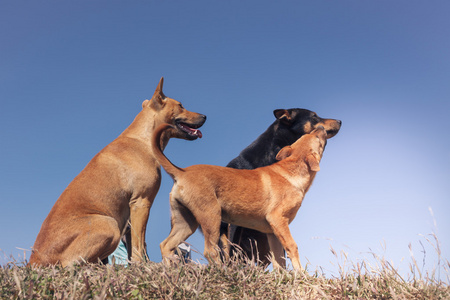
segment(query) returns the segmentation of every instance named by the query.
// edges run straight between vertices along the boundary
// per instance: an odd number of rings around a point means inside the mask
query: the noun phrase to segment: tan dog
[[[219,238],[219,226],[221,221],[257,230],[268,234],[271,250],[275,253],[282,254],[282,249],[274,249],[276,238],[280,241],[292,261],[293,267],[297,270],[301,269],[297,245],[292,237],[288,226],[292,221],[301,205],[304,197],[311,185],[316,174],[326,143],[327,133],[322,125],[309,134],[305,134],[292,145],[282,148],[277,155],[278,162],[272,165],[251,170],[241,170],[219,166],[205,165],[195,165],[185,168],[180,168],[173,165],[162,152],[158,144],[166,129],[172,129],[171,125],[165,124],[156,129],[153,140],[153,153],[161,165],[174,180],[174,184],[170,196],[170,200],[172,219],[172,228],[169,236],[160,245],[163,258],[169,258],[179,244],[190,236],[200,225],[205,237],[205,246],[204,255],[211,262],[221,263],[217,246]],[[275,257],[278,264],[283,262],[280,254]]]
[[[29,263],[31,265],[40,265],[59,264],[66,266],[76,261],[97,262],[108,257],[116,248],[129,220],[131,224],[132,261],[142,261],[145,257],[145,233],[150,209],[160,186],[161,180],[160,166],[152,154],[152,134],[155,128],[164,123],[172,124],[171,130],[165,131],[157,145],[164,148],[172,137],[193,140],[202,135],[198,129],[206,121],[206,116],[188,111],[176,100],[166,97],[163,93],[163,78],[161,78],[152,99],[142,102],[142,110],[128,128],[116,139],[98,153],[69,185],[58,199],[43,223],[33,248]]]

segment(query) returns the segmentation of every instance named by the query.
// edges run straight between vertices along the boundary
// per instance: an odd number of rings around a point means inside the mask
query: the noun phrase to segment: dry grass
[[[25,267],[19,263],[10,263],[0,268],[0,299],[161,299],[450,299],[449,274],[450,265],[448,261],[441,258],[438,240],[434,237],[434,245],[440,259],[432,272],[421,272],[413,255],[410,265],[410,273],[408,278],[401,277],[394,267],[384,259],[373,255],[377,264],[371,265],[366,261],[351,263],[344,252],[337,253],[331,249],[339,262],[339,276],[329,278],[318,272],[307,271],[299,273],[284,270],[266,271],[250,262],[243,262],[236,259],[226,266],[212,266],[192,263],[169,266],[161,263],[153,263],[135,264],[128,267],[118,266],[87,265],[64,268],[54,267],[33,269]]]

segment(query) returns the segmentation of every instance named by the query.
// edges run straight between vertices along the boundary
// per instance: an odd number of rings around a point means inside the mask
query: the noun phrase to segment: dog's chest
[[[145,197],[154,197],[159,189],[161,182],[161,169],[159,165],[153,164],[146,167],[148,168],[143,168],[137,172],[135,172],[128,177],[129,183],[130,188],[133,190],[133,194],[139,194]]]
[[[99,169],[108,170],[105,175],[110,178],[111,183],[115,182],[125,191],[131,194],[131,198],[142,197],[154,197],[158,191],[161,181],[161,168],[152,154],[146,147],[138,147],[138,145],[132,145],[136,147],[126,147],[119,144],[114,147],[110,147],[108,152],[104,153],[98,157],[97,162]]]

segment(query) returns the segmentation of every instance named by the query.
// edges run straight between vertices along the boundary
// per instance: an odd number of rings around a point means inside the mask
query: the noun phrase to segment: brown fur
[[[284,147],[293,143],[303,135],[309,133],[319,126],[323,126],[327,133],[327,139],[331,138],[339,132],[342,123],[340,120],[320,118],[315,112],[305,109],[293,108],[291,109],[277,109],[273,112],[276,119],[260,136],[247,147],[241,151],[239,155],[228,163],[227,167],[239,169],[254,169],[258,167],[268,166],[276,162],[276,154]],[[246,257],[250,259],[256,259],[258,263],[266,266],[270,264],[270,247],[267,234],[251,229],[231,224],[221,223],[221,236],[220,240],[223,249],[229,249],[223,252],[224,259],[231,256]],[[280,241],[272,242],[272,249],[276,246],[277,250],[282,248]]]
[[[257,230],[268,234],[271,250],[276,253],[275,259],[278,263],[282,263],[281,253],[283,249],[274,249],[275,245],[274,241],[278,239],[286,250],[295,270],[301,268],[297,246],[293,239],[288,226],[296,215],[306,193],[310,187],[317,172],[320,168],[319,163],[323,153],[326,142],[326,131],[322,126],[303,136],[292,145],[282,148],[277,155],[278,162],[272,165],[251,170],[241,170],[224,167],[208,165],[195,165],[185,168],[176,167],[167,159],[158,146],[161,134],[173,126],[165,124],[157,128],[154,134],[153,150],[156,158],[166,171],[175,180],[170,196],[170,201],[172,217],[172,228],[169,236],[160,244],[162,256],[166,259],[170,257],[179,243],[188,238],[200,225],[205,237],[205,256],[210,262],[221,263],[217,246],[219,238],[219,226],[222,221]]]
[[[128,128],[116,139],[98,153],[69,185],[58,199],[43,223],[32,250],[29,265],[42,265],[59,264],[66,266],[74,262],[97,262],[108,257],[116,248],[128,222],[131,224],[132,261],[142,261],[145,257],[145,233],[150,209],[160,186],[161,178],[160,165],[154,157],[151,148],[153,131],[159,125],[165,123],[172,124],[172,129],[164,132],[157,144],[164,148],[172,137],[194,140],[202,134],[194,129],[201,126],[207,118],[203,115],[185,110],[179,102],[164,95],[162,91],[163,79],[162,77],[152,98],[142,103],[142,110]]]

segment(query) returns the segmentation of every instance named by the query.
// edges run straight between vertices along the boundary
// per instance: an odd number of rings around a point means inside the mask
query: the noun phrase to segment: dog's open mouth
[[[180,122],[177,122],[176,124],[179,129],[186,133],[190,136],[194,138],[202,138],[202,132],[196,128],[199,128],[201,125],[188,124]]]

